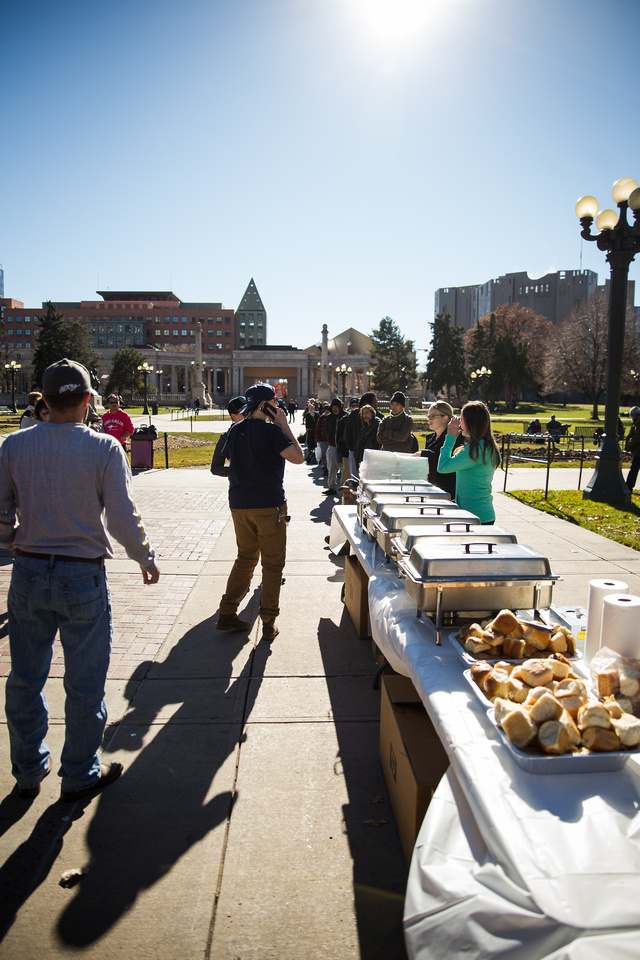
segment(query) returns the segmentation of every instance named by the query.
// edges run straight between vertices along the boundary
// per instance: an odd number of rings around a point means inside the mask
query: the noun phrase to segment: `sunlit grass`
[[[512,498],[547,513],[590,530],[635,550],[640,550],[640,496],[634,493],[630,507],[614,507],[610,505],[590,500],[584,500],[580,491],[550,491],[546,500],[542,490],[520,490],[506,494]]]

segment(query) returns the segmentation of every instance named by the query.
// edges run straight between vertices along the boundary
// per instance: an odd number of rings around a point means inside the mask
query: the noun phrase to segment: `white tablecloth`
[[[443,646],[435,646],[435,629],[429,619],[416,617],[416,609],[406,595],[394,564],[387,564],[381,551],[362,537],[352,508],[336,508],[337,520],[370,577],[369,598],[372,628],[377,644],[394,668],[411,678],[449,755],[451,767],[432,800],[414,851],[405,901],[405,937],[410,956],[424,960],[503,958],[522,960],[640,958],[640,764],[631,758],[620,772],[602,774],[549,776],[529,774],[515,764],[463,676],[464,663],[444,632]]]

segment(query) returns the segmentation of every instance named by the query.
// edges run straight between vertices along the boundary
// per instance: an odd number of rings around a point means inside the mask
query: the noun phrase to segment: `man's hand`
[[[160,575],[160,570],[154,563],[154,567],[151,571],[141,568],[143,580],[145,585],[149,585],[157,583]]]
[[[277,406],[270,408],[275,410],[274,422],[278,425],[284,430],[288,425],[288,417],[286,412],[278,404]]]

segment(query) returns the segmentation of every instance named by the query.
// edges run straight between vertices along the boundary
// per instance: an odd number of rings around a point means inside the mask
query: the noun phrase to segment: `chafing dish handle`
[[[439,515],[443,512],[441,507],[427,506],[420,506],[419,510],[421,515]],[[425,513],[426,510],[429,513]]]
[[[464,526],[466,531],[469,532],[471,528],[472,524],[468,521],[452,521],[450,522],[445,522],[444,527],[447,532],[451,532],[451,528],[455,526]]]
[[[493,550],[495,546],[494,542],[484,541],[472,541],[464,544],[466,554],[470,554],[470,550],[471,546],[485,546],[488,548],[487,553],[489,554],[493,553]]]
[[[441,645],[441,629],[442,607],[443,594],[444,584],[438,583],[436,589],[436,645]]]

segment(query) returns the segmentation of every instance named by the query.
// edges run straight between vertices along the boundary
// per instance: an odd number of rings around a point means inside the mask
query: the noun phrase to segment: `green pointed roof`
[[[236,312],[249,311],[259,311],[266,312],[253,278],[252,277],[238,307]]]

